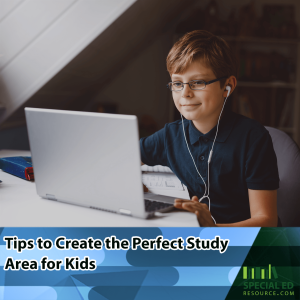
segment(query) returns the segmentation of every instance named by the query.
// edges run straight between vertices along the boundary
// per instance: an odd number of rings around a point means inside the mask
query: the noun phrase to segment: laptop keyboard
[[[182,184],[178,178],[174,175],[166,174],[167,175],[162,175],[158,173],[154,173],[154,174],[149,173],[145,174],[146,173],[142,174],[142,181],[145,186],[149,189],[155,189],[172,190],[176,190],[183,191],[185,190]]]
[[[145,204],[145,208],[147,212],[152,212],[161,210],[166,208],[171,207],[174,205],[172,204],[161,202],[145,199],[144,198]]]

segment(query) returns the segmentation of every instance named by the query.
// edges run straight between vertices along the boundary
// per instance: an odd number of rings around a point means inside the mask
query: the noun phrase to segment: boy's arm
[[[167,156],[165,144],[165,134],[166,128],[168,124],[166,124],[164,128],[163,128],[151,135],[147,137],[142,137],[140,140],[141,161],[142,165],[145,164],[151,166],[160,165],[167,166]]]
[[[246,220],[234,223],[226,224],[216,224],[216,226],[225,227],[276,227],[278,222],[277,207],[277,190],[254,190],[248,189],[251,218]]]
[[[234,223],[222,224],[214,224],[209,210],[207,205],[203,203],[199,203],[197,197],[193,195],[192,201],[188,200],[176,199],[174,207],[187,210],[196,214],[200,226],[206,227],[211,227],[215,226],[220,227],[276,227],[278,219],[277,212],[277,190],[252,190],[248,189],[250,206],[251,218],[246,220]]]

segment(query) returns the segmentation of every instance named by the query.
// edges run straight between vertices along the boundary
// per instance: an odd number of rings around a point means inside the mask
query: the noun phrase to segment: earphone
[[[228,84],[226,87],[226,91],[227,89],[228,91],[226,98],[227,100],[228,95],[229,96],[231,89],[231,88]],[[225,101],[226,101],[226,100],[225,100]]]
[[[184,136],[188,150],[193,161],[195,167],[198,174],[202,180],[205,186],[205,190],[204,194],[199,200],[200,203],[203,199],[207,198],[209,203],[209,210],[210,212],[210,207],[209,188],[209,165],[211,161],[215,142],[218,132],[219,122],[227,99],[230,94],[231,88],[229,85],[227,85],[225,90],[228,90],[227,95],[224,101],[224,103],[218,119],[217,127],[215,137],[213,142],[212,147],[209,154],[208,161],[208,174],[207,179],[208,177],[208,182],[207,187],[203,178],[198,170],[193,157],[190,151],[187,141],[186,137],[183,122],[183,118],[181,114],[182,124],[182,125]],[[215,224],[216,224],[216,222],[212,215],[211,216],[212,218]]]

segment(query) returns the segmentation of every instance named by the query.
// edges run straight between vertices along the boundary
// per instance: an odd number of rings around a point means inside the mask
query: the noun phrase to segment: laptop
[[[135,217],[148,218],[153,217],[156,211],[164,212],[172,209],[175,198],[151,193],[144,193],[142,183],[141,162],[137,116],[114,114],[70,111],[49,109],[25,108],[25,112],[31,152],[37,193],[41,197],[47,199]]]

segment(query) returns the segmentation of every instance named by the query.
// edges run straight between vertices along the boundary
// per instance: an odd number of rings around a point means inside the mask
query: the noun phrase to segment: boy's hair
[[[232,75],[237,78],[238,72],[238,64],[235,54],[226,41],[205,30],[196,30],[185,34],[179,41],[174,44],[167,57],[167,69],[170,75],[175,73],[179,74],[185,71],[191,62],[199,58],[203,58],[205,63],[210,67],[217,78],[225,76],[229,77]],[[220,81],[220,87],[223,89],[227,78],[221,80]]]

